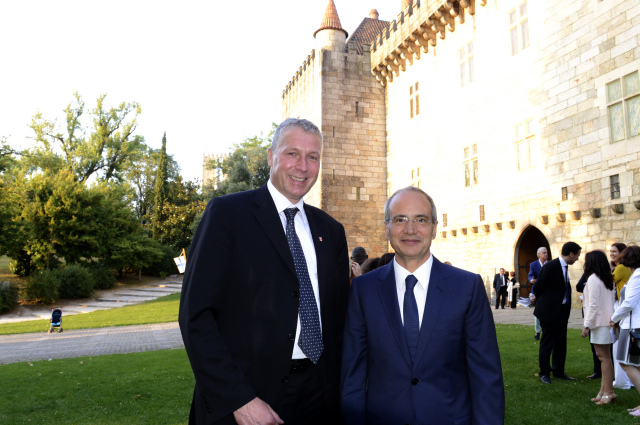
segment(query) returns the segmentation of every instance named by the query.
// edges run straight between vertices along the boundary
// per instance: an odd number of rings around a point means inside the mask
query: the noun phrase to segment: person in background
[[[353,279],[354,278],[359,276],[363,273],[361,269],[362,264],[369,258],[366,252],[365,248],[358,246],[353,249],[351,254],[350,273],[350,284]]]
[[[613,366],[610,352],[612,341],[609,322],[614,309],[615,295],[613,280],[610,274],[608,261],[605,253],[601,251],[593,251],[586,254],[584,269],[585,274],[588,278],[583,292],[584,300],[584,328],[582,332],[582,338],[588,337],[595,348],[596,353],[600,362],[602,378],[600,391],[596,397],[592,399],[597,405],[615,403],[616,396],[613,390]]]
[[[620,263],[620,257],[626,246],[624,243],[613,243],[611,246],[609,251],[611,263],[611,268],[613,275],[613,280],[616,287],[616,302],[615,309],[620,305],[621,292],[631,275],[631,273],[629,269]],[[614,388],[628,389],[633,385],[617,360],[614,357]],[[618,342],[616,341],[613,345],[612,353],[616,351]]]
[[[542,327],[542,338],[539,349],[539,355],[540,379],[543,384],[551,384],[550,374],[553,372],[554,377],[565,380],[577,380],[565,373],[565,365],[567,349],[567,329],[572,300],[568,266],[573,264],[579,259],[582,249],[576,242],[567,242],[563,246],[559,257],[546,263],[542,268],[534,288],[534,292],[537,300],[534,313],[540,320]],[[553,355],[553,370],[550,363],[550,356]]]
[[[385,253],[380,257],[380,261],[378,267],[381,267],[387,264],[393,260],[395,255],[395,253]]]
[[[618,340],[617,349],[614,353],[614,357],[619,362],[636,389],[640,392],[640,356],[633,355],[629,354],[629,348],[630,336],[629,329],[633,329],[640,328],[640,247],[636,246],[628,246],[622,253],[619,262],[630,270],[632,274],[627,283],[621,292],[621,297],[619,305],[611,317],[610,325],[615,328],[619,327],[620,331]],[[630,410],[632,416],[640,417],[640,405]]]
[[[539,276],[541,268],[548,260],[548,251],[546,247],[540,247],[537,251],[537,255],[538,259],[530,264],[530,270],[528,274],[528,278],[532,285],[532,289],[530,297],[533,303],[537,300],[533,291],[533,287]],[[534,340],[540,340],[541,326],[540,321],[535,315],[534,320],[535,329]]]
[[[374,270],[379,267],[380,259],[379,257],[368,258],[362,265],[361,268],[362,274],[364,274]]]
[[[496,304],[495,308],[497,309],[501,306],[502,309],[504,309],[507,298],[507,294],[508,274],[506,274],[504,268],[500,268],[499,273],[495,274],[494,279],[493,285],[496,295]]]
[[[515,271],[510,271],[509,274],[509,282],[507,286],[508,299],[511,309],[515,309],[516,307],[518,296],[518,291],[521,285],[517,281],[515,277]]]

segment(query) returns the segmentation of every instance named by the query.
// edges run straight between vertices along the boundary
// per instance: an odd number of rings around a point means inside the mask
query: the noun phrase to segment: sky
[[[106,94],[105,106],[114,107],[123,102],[138,102],[142,109],[135,134],[143,136],[149,146],[159,149],[165,130],[167,134],[167,150],[180,165],[183,177],[189,180],[202,177],[202,154],[229,152],[232,145],[252,136],[268,132],[272,122],[280,123],[282,116],[281,97],[283,89],[315,46],[314,31],[319,28],[328,0],[225,1],[221,0],[143,1],[139,0],[81,1],[20,0],[0,2],[0,141],[3,137],[14,149],[32,146],[30,123],[34,114],[39,111],[47,118],[64,125],[64,110],[77,91],[82,97],[87,111],[94,108],[99,95]],[[334,0],[343,27],[350,35],[372,8],[377,9],[382,20],[393,21],[401,10],[401,0]]]

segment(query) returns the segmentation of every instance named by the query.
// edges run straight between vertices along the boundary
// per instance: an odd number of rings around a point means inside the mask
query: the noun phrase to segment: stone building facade
[[[221,181],[224,177],[220,169],[218,168],[209,168],[208,166],[211,161],[223,160],[229,157],[229,153],[220,153],[218,154],[203,154],[202,186],[203,187],[212,181]]]
[[[441,260],[478,273],[489,282],[499,266],[514,271],[522,284],[538,247],[547,246],[554,259],[565,242],[576,241],[584,250],[608,249],[612,242],[640,243],[640,0],[516,0],[406,1],[399,2],[399,15],[369,40],[341,42],[339,24],[316,33],[317,45],[283,92],[283,115],[306,117],[320,125],[326,140],[322,176],[313,191],[312,201],[346,225],[350,248],[359,244],[375,255],[387,249],[381,224],[385,197],[402,187],[416,184],[432,195],[438,208],[438,235],[431,250]],[[579,280],[583,258],[569,269],[573,284]],[[318,34],[324,34],[332,43],[320,44]],[[336,8],[330,0],[327,10]]]

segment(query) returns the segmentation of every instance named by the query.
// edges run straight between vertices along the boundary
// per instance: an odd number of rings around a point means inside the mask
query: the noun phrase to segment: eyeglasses
[[[425,228],[435,222],[429,220],[425,217],[419,217],[414,219],[410,219],[405,216],[401,216],[395,217],[385,221],[389,224],[394,227],[400,228],[401,227],[405,227],[410,221],[413,222],[414,226],[418,228]]]

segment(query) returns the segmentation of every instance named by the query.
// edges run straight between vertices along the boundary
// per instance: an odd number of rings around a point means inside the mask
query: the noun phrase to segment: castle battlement
[[[467,15],[474,15],[476,2],[483,6],[487,4],[487,0],[464,0],[456,1],[428,0],[424,2],[418,0],[399,13],[398,19],[393,21],[386,31],[381,32],[371,47],[372,53],[371,61],[372,73],[383,86],[390,82],[409,66],[413,65],[414,58],[419,60],[422,53],[429,53],[429,46],[436,47],[438,38],[445,40],[447,31],[455,32],[456,23],[463,24]]]
[[[293,89],[295,85],[298,80],[305,77],[305,72],[313,72],[313,66],[315,58],[315,49],[313,49],[296,72],[292,78],[289,82],[285,87],[283,91],[282,98],[284,99],[287,94]]]

